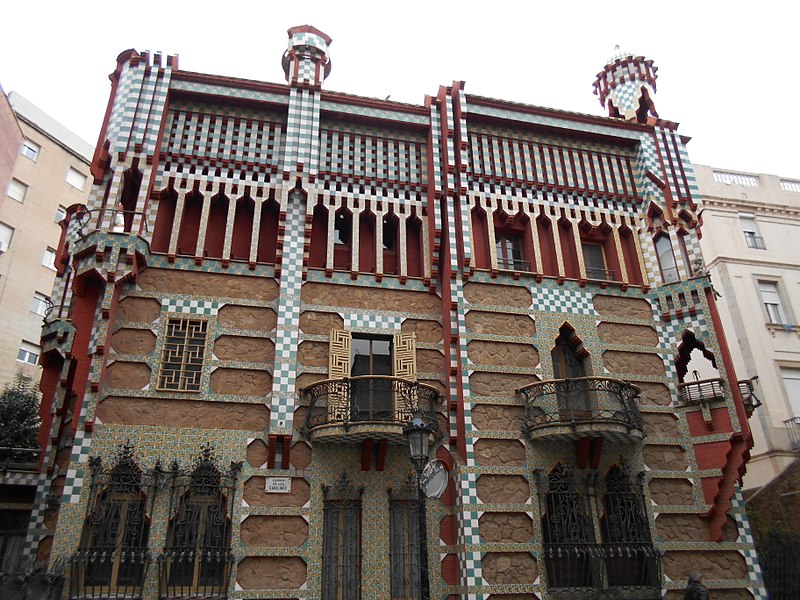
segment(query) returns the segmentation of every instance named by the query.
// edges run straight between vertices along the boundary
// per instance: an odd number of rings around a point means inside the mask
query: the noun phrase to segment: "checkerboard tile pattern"
[[[22,555],[23,561],[32,560],[36,553],[37,547],[43,536],[42,531],[44,527],[45,509],[46,509],[45,500],[50,488],[50,482],[46,473],[42,473],[37,476],[37,488],[27,535],[23,548]]]
[[[592,294],[576,287],[564,285],[559,287],[532,286],[531,291],[533,299],[532,308],[538,311],[549,312],[555,312],[593,316],[597,314],[593,306]]]
[[[281,291],[277,313],[276,343],[275,347],[276,365],[273,377],[270,432],[275,433],[291,433],[295,398],[295,382],[297,366],[297,347],[299,340],[300,291],[302,281],[303,241],[305,214],[305,205],[300,194],[289,194],[287,189],[288,199],[286,203],[286,234],[283,241],[283,253],[280,284]]]
[[[224,304],[223,302],[194,300],[188,300],[169,298],[165,298],[161,300],[162,311],[184,315],[212,316],[216,316],[219,310]]]
[[[740,487],[737,485],[735,493],[731,500],[731,516],[735,519],[739,533],[738,543],[746,545],[746,549],[742,550],[748,570],[749,578],[753,584],[748,588],[756,600],[767,600],[768,598],[763,583],[762,573],[758,558],[754,548],[754,539],[749,522],[742,493]]]
[[[344,327],[349,330],[356,331],[365,331],[384,330],[392,332],[400,332],[403,318],[379,313],[365,312],[363,313],[340,313],[344,321]]]

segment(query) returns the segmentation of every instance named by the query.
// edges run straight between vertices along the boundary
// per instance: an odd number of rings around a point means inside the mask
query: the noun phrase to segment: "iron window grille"
[[[161,365],[158,381],[158,389],[165,391],[182,391],[195,392],[200,391],[201,387],[207,332],[207,320],[191,319],[169,318],[165,330],[165,338],[161,358]]]
[[[361,520],[363,487],[357,489],[344,471],[334,487],[324,485],[322,578],[322,600],[361,600],[361,566],[362,562],[361,541]]]
[[[389,489],[390,522],[390,553],[389,558],[390,566],[391,600],[401,600],[419,598],[421,577],[420,565],[419,506],[415,479],[411,476],[399,491]]]
[[[238,475],[242,467],[242,462],[231,463],[226,473],[219,470],[211,446],[205,446],[191,471],[182,470],[175,461],[170,472],[170,517],[165,552],[158,557],[159,581],[159,598],[226,598],[234,559],[231,549],[231,528]]]
[[[602,480],[596,472],[589,472],[577,477],[570,466],[559,464],[546,476],[541,470],[537,472],[542,517],[543,553],[547,583],[551,597],[559,599],[588,598],[616,598],[657,599],[661,597],[660,556],[652,544],[640,481],[633,484],[626,468],[613,467]]]
[[[124,443],[120,448],[116,465],[109,469],[104,467],[99,457],[91,458],[89,464],[92,472],[90,493],[80,546],[70,561],[70,599],[76,599],[137,599],[141,598],[144,581],[150,561],[150,555],[147,547],[150,528],[150,518],[155,493],[156,471],[143,472],[136,463],[130,446]]]

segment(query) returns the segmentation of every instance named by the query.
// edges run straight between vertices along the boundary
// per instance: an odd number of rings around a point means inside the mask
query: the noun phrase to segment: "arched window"
[[[185,198],[178,239],[177,249],[177,253],[185,255],[194,256],[196,252],[204,201],[202,195],[198,192],[190,192]]]
[[[670,238],[665,233],[655,239],[655,246],[663,283],[673,283],[679,281],[680,278]]]
[[[164,190],[160,193],[159,197],[155,227],[152,240],[152,250],[155,252],[168,252],[171,238],[178,197],[177,193],[174,189],[170,188]]]
[[[235,260],[249,260],[254,219],[255,207],[254,201],[250,196],[246,195],[241,197],[236,201],[235,212],[231,245],[231,258]]]
[[[236,481],[242,463],[232,463],[228,473],[221,473],[215,463],[211,448],[206,446],[191,473],[180,472],[176,464],[173,470],[170,517],[165,551],[159,560],[159,580],[161,597],[224,597],[228,588],[233,558],[231,551],[231,527]]]
[[[363,488],[357,488],[343,471],[337,485],[323,487],[323,532],[322,555],[322,600],[359,600],[361,596],[361,521]]]
[[[70,597],[140,597],[149,560],[148,542],[153,491],[153,474],[144,474],[133,459],[132,450],[128,445],[122,445],[117,463],[111,470],[104,469],[100,458],[91,459],[92,480],[90,496],[79,551],[71,558]]]

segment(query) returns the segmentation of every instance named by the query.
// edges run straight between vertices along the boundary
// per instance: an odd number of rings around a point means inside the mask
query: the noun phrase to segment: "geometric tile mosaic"
[[[162,311],[179,314],[205,316],[216,316],[219,310],[224,304],[223,302],[165,298],[161,300]]]

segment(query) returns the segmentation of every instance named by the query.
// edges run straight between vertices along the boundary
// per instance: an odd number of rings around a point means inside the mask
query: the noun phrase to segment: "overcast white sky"
[[[16,90],[94,146],[108,98],[108,74],[114,69],[116,56],[127,47],[180,55],[180,69],[283,83],[281,61],[289,27],[309,23],[330,35],[333,67],[326,89],[421,104],[426,94],[434,95],[439,86],[463,79],[468,93],[598,115],[604,114],[591,85],[616,45],[653,60],[660,70],[655,105],[662,118],[681,123],[680,132],[693,138],[688,147],[693,163],[800,178],[798,101],[800,96],[798,5],[790,0],[761,2],[647,1],[544,2],[409,0],[398,2],[279,2],[138,0],[134,2],[25,0],[4,5],[0,38],[0,83],[6,91]]]

